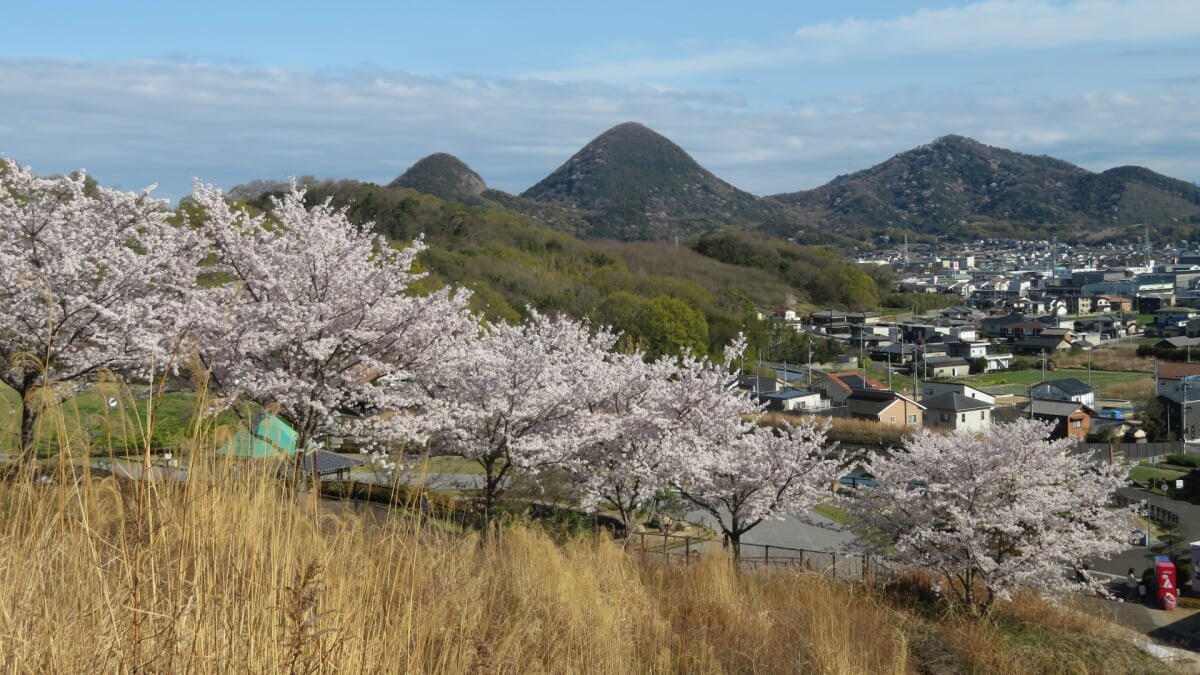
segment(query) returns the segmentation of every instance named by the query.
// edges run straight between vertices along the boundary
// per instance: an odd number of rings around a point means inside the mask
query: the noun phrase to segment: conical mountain
[[[608,130],[589,143],[555,171],[522,194],[524,198],[585,211],[591,227],[587,236],[626,239],[664,239],[672,236],[696,234],[734,226],[746,227],[791,220],[788,209],[737,189],[703,168],[679,146],[660,134],[638,123],[627,122]]]
[[[1185,223],[1200,220],[1200,188],[1138,167],[1122,167],[1097,174],[1060,159],[1019,153],[990,146],[966,137],[950,135],[897,155],[869,169],[837,178],[820,188],[772,197],[799,209],[809,221],[840,232],[899,228],[954,237],[986,237],[1097,234],[1145,222],[1152,223],[1166,219]]]
[[[456,157],[446,153],[435,153],[420,160],[414,164],[403,174],[387,185],[392,188],[408,188],[447,200],[456,201],[474,201],[488,188],[481,176]]]

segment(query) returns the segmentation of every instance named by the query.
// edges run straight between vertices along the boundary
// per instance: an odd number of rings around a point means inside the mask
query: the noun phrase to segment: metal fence
[[[762,572],[774,570],[808,570],[838,579],[852,580],[873,578],[882,571],[876,558],[857,554],[813,550],[745,542],[740,542],[738,561],[742,568],[749,571]],[[687,565],[697,560],[701,554],[712,550],[717,544],[713,540],[687,536],[647,532],[637,532],[629,536],[630,547],[644,560]],[[733,550],[726,548],[731,556]]]
[[[1144,459],[1174,453],[1187,454],[1188,450],[1183,442],[1149,442],[1147,443],[1080,443],[1072,454],[1087,454],[1093,457],[1095,461],[1102,461],[1107,463],[1120,462],[1126,460]]]
[[[1139,498],[1132,498],[1118,493],[1115,497],[1116,504],[1121,507],[1127,507],[1131,505],[1139,505],[1139,514],[1145,516],[1153,522],[1161,524],[1179,524],[1179,516],[1174,512],[1161,506],[1155,505],[1151,499]]]

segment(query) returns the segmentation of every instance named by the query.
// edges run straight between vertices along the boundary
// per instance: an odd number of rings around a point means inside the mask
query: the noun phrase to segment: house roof
[[[1086,394],[1092,392],[1093,388],[1080,380],[1076,378],[1063,378],[1035,384],[1034,389],[1044,386],[1057,389],[1067,394],[1072,395]]]
[[[1060,346],[1064,343],[1069,343],[1064,336],[1048,336],[1046,337],[1032,337],[1018,340],[1013,343],[1013,347],[1030,347],[1041,348],[1043,347],[1056,348]]]
[[[930,410],[948,410],[958,412],[977,410],[991,409],[993,406],[981,400],[969,397],[956,392],[947,392],[921,401]]]
[[[790,391],[766,393],[761,395],[763,399],[786,400],[805,397],[817,396],[817,393],[801,390],[790,390]]]
[[[952,367],[956,366],[965,367],[970,365],[966,359],[959,357],[951,357],[943,355],[932,355],[925,359],[925,365],[932,367]]]
[[[855,390],[846,401],[851,414],[865,414],[877,416],[897,401],[906,401],[923,410],[927,407],[903,395],[891,390]]]
[[[883,384],[877,380],[870,379],[864,380],[859,372],[852,371],[832,373],[825,376],[847,391],[866,390],[880,390],[884,389]]]
[[[1091,416],[1095,411],[1086,405],[1071,401],[1060,401],[1035,399],[1022,407],[1023,412],[1028,414],[1031,406],[1033,415],[1052,417],[1066,417],[1078,411],[1082,410]]]
[[[1160,379],[1180,379],[1185,376],[1200,375],[1200,364],[1163,362],[1159,362],[1157,366],[1157,377]]]
[[[1180,336],[1176,337],[1166,338],[1155,344],[1155,346],[1164,346],[1172,348],[1184,348],[1192,346],[1200,346],[1200,337],[1193,338]]]
[[[305,473],[311,475],[313,471],[313,460],[316,459],[316,466],[318,473],[323,474],[333,473],[365,464],[364,460],[360,458],[347,456],[321,450],[306,454],[303,459]]]

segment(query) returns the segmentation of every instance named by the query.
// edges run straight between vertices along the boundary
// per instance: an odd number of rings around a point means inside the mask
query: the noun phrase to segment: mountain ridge
[[[1095,173],[1059,158],[1021,153],[989,145],[959,134],[947,134],[862,170],[836,177],[818,188],[764,196],[751,195],[714,175],[667,137],[636,122],[624,122],[601,133],[543,179],[518,195],[487,188],[482,178],[458,159],[440,152],[418,162],[390,185],[407,187],[472,206],[499,207],[528,215],[575,236],[627,240],[689,239],[726,230],[744,230],[811,243],[833,243],[860,247],[873,237],[886,233],[957,239],[1001,237],[1119,238],[1130,225],[1153,224],[1168,238],[1187,235],[1200,227],[1200,187],[1138,166],[1122,166]]]

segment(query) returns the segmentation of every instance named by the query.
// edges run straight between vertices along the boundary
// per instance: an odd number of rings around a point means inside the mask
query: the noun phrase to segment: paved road
[[[742,536],[743,543],[784,547],[829,552],[841,552],[844,546],[855,538],[839,524],[814,512],[807,518],[813,522],[806,522],[791,516],[785,516],[780,519],[767,519]],[[720,531],[720,526],[712,515],[704,511],[693,511],[686,514],[686,519],[691,522],[701,523]]]
[[[1190,542],[1200,540],[1200,505],[1163,497],[1135,487],[1125,487],[1117,492],[1132,500],[1149,499],[1155,506],[1160,506],[1179,515],[1179,532],[1181,543],[1176,546],[1175,553],[1179,555],[1188,550]],[[1091,569],[1096,571],[1101,576],[1111,575],[1123,578],[1131,566],[1140,574],[1143,569],[1153,566],[1153,557],[1163,554],[1161,542],[1152,540],[1149,547],[1139,546],[1131,546],[1121,553],[1108,560],[1101,559],[1090,561]],[[1180,579],[1180,584],[1185,585],[1189,581]],[[1136,522],[1131,517],[1131,526]]]

